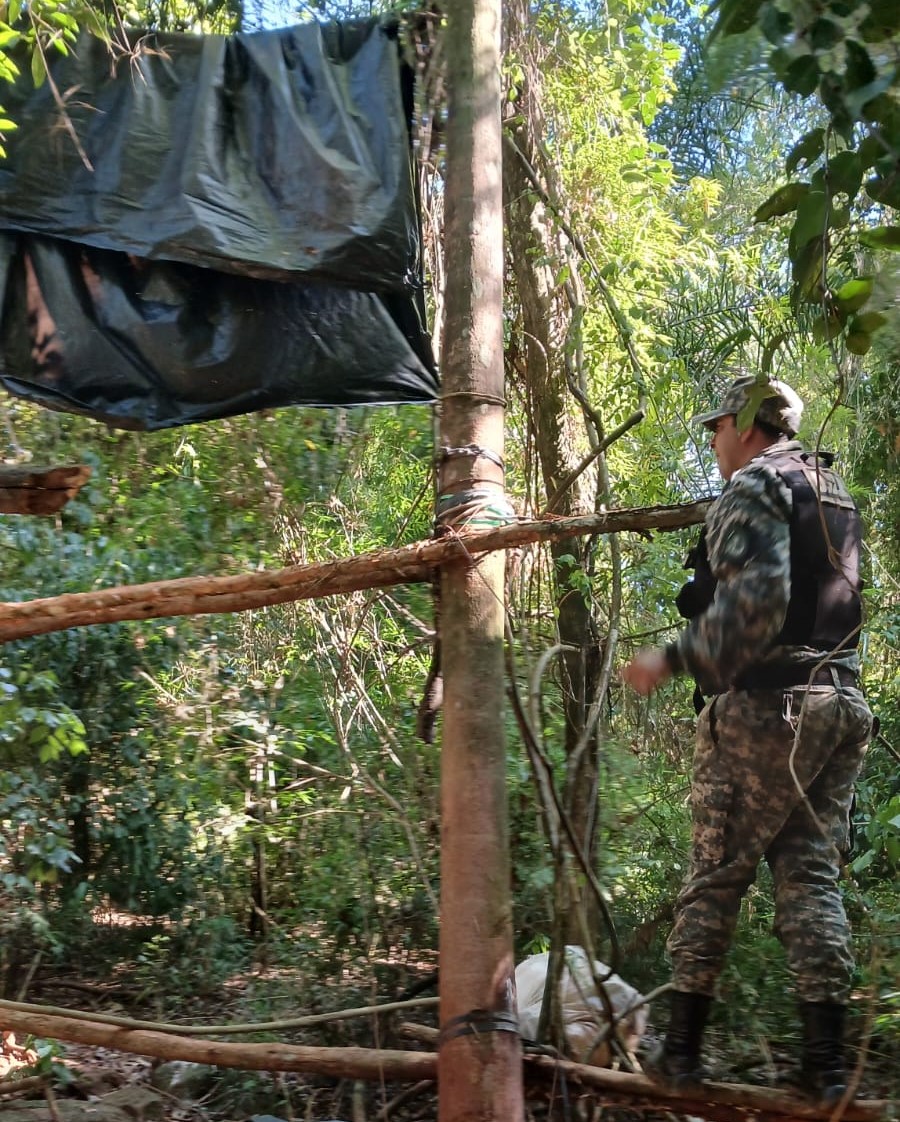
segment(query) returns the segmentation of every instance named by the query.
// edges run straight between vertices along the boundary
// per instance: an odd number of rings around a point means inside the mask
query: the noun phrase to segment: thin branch
[[[69,135],[83,165],[88,172],[93,172],[94,168],[82,144],[66,107],[65,102],[53,78],[41,38],[38,21],[30,4],[27,9],[34,33],[34,49],[38,52],[44,69],[45,79],[62,118],[63,127]],[[50,41],[60,34],[60,32],[54,32]]]
[[[559,856],[560,839],[558,803],[553,786],[552,766],[543,749],[539,732],[530,721],[518,689],[513,640],[508,623],[506,651],[509,683],[508,692],[514,714],[524,741],[538,795],[540,809],[543,816],[552,855],[555,861]]]
[[[436,1006],[439,998],[426,997],[334,1011],[268,1022],[188,1025],[146,1021],[112,1015],[39,1004],[0,1000],[0,1009],[5,1017],[10,1012],[76,1020],[81,1023],[92,1023],[132,1030],[143,1030],[184,1036],[227,1035],[288,1030],[418,1007],[422,1008]]]
[[[572,644],[557,643],[543,652],[540,656],[532,674],[529,687],[528,708],[533,733],[536,743],[542,748],[542,736],[540,732],[540,711],[541,683],[547,667],[552,659],[557,655],[565,651],[579,653],[579,649]]]
[[[544,752],[516,693],[513,692],[514,710],[525,739],[537,786],[543,797],[548,799],[545,814],[549,829],[552,825],[554,830],[561,826],[574,856],[596,901],[598,908],[603,916],[609,932],[613,963],[617,963],[620,956],[618,943],[612,917],[607,903],[584,849],[580,843],[571,820],[557,792],[553,778],[551,763]],[[557,653],[568,648],[560,646],[549,653]]]
[[[374,1117],[374,1122],[386,1122],[391,1116],[393,1111],[411,1101],[435,1087],[435,1082],[431,1080],[422,1080],[401,1091],[381,1107]]]
[[[644,419],[645,413],[642,408],[635,411],[611,432],[572,469],[562,481],[548,502],[544,511],[544,515],[553,513],[562,497],[579,477],[618,439]]]
[[[37,1090],[41,1090],[46,1086],[48,1079],[46,1075],[13,1078],[5,1077],[0,1080],[0,1095],[4,1098],[19,1097]]]

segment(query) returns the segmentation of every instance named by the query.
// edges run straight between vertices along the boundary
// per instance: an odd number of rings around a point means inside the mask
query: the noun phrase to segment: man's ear
[[[740,442],[744,444],[748,444],[753,439],[754,435],[757,431],[755,425],[751,424],[742,430],[736,429]]]

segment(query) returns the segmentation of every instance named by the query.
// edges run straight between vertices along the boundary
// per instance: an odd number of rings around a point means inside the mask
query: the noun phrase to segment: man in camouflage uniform
[[[849,928],[837,882],[848,840],[851,793],[871,734],[872,717],[858,685],[857,643],[861,621],[859,513],[826,454],[809,455],[795,439],[803,404],[787,385],[744,377],[732,384],[718,409],[697,419],[714,433],[712,443],[726,485],[707,515],[705,531],[710,571],[709,600],[668,648],[642,650],[622,672],[623,679],[645,696],[673,674],[690,672],[711,698],[699,716],[692,782],[693,845],[690,874],[678,900],[668,948],[674,968],[670,1025],[661,1049],[648,1062],[648,1072],[673,1086],[690,1087],[704,1079],[699,1050],[715,984],[732,938],[742,898],[765,856],[774,881],[775,928],[794,976],[804,1030],[801,1078],[807,1090],[825,1105],[839,1102],[847,1086],[842,1039],[853,965]]]

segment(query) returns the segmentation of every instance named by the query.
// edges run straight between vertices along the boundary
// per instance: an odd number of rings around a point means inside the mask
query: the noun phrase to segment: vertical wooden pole
[[[521,1044],[516,1031],[504,740],[504,555],[496,552],[475,565],[445,566],[441,578],[442,663],[444,683],[442,758],[442,826],[440,972],[439,1122],[520,1122],[523,1116]],[[448,6],[447,47],[449,102],[445,196],[446,275],[441,446],[456,451],[442,460],[439,482],[440,517],[451,526],[466,497],[504,503],[502,466],[504,401],[502,303],[503,273],[501,172],[500,62],[501,0],[456,0]]]

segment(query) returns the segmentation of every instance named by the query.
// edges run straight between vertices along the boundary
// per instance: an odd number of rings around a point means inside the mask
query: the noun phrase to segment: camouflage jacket
[[[780,442],[767,448],[733,475],[706,516],[706,537],[710,566],[717,583],[713,603],[690,623],[665,650],[673,672],[689,672],[707,693],[725,691],[743,670],[767,662],[815,665],[825,653],[805,647],[775,646],[774,642],[783,626],[790,597],[790,524],[793,500],[790,488],[779,475],[771,461],[786,452],[803,450],[798,441]],[[858,658],[855,652],[843,652],[831,662],[858,671]]]

